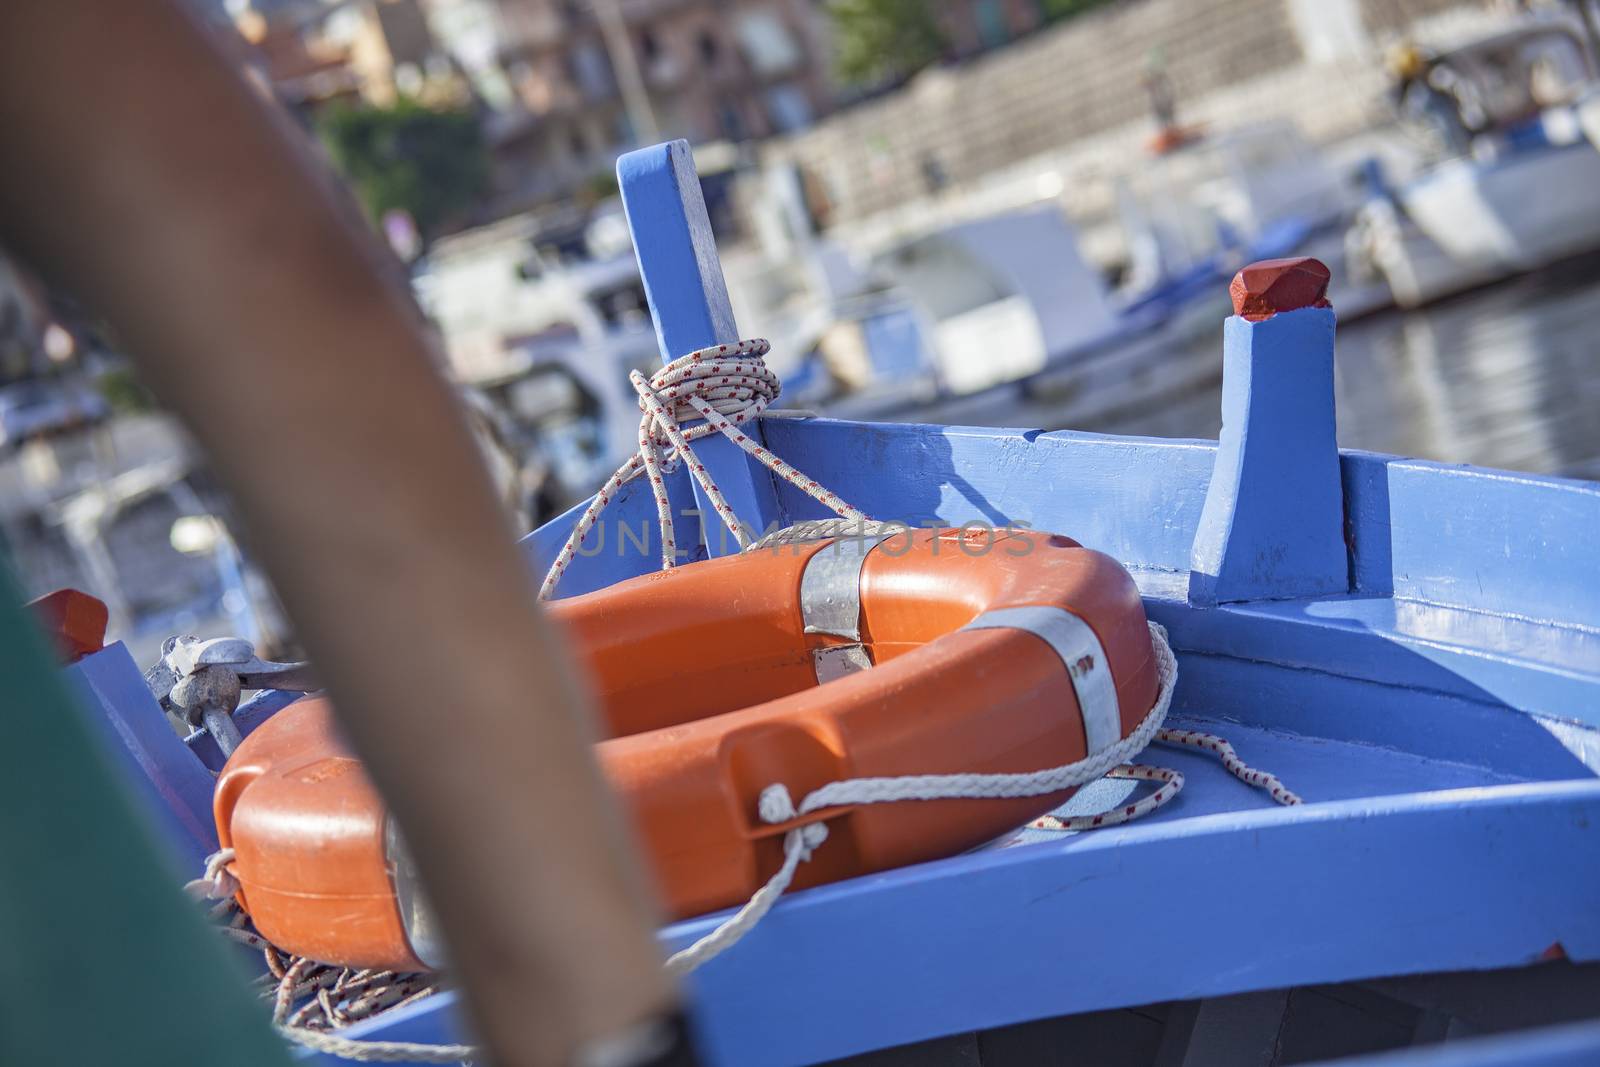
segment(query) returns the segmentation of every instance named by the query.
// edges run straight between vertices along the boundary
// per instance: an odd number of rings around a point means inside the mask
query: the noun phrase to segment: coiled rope
[[[637,450],[607,481],[578,520],[540,587],[539,599],[549,599],[590,531],[623,485],[642,475],[650,479],[662,540],[662,567],[677,565],[675,528],[663,476],[675,464],[683,461],[743,551],[839,536],[866,536],[905,528],[903,524],[877,523],[751,439],[737,427],[761,414],[778,396],[779,380],[764,364],[769,342],[757,339],[697,351],[673,361],[647,380],[637,369],[629,374],[642,411]],[[773,826],[834,807],[927,800],[1020,798],[1058,793],[1105,777],[1162,782],[1156,791],[1131,804],[1097,815],[1037,818],[1031,828],[1079,832],[1127,822],[1157,810],[1178,794],[1185,780],[1178,771],[1126,762],[1154,742],[1197,748],[1217,756],[1230,773],[1288,806],[1302,802],[1273,776],[1246,766],[1226,741],[1208,734],[1164,728],[1177,676],[1177,663],[1163,627],[1149,623],[1160,679],[1159,698],[1132,733],[1100,752],[1068,765],[1016,774],[944,774],[846,779],[814,789],[796,805],[784,783],[772,783],[758,797],[758,815]],[[331,1032],[440,990],[438,975],[352,970],[285,954],[247,926],[248,918],[233,900],[239,885],[229,871],[232,849],[209,857],[204,877],[185,886],[191,894],[222,900],[211,912],[230,939],[262,950],[268,967],[263,993],[274,1001],[273,1023],[286,1038],[309,1048],[357,1062],[451,1063],[475,1056],[475,1046],[350,1039]],[[693,442],[719,432],[781,478],[810,495],[841,518],[798,524],[752,542],[717,485],[691,447]],[[665,968],[674,975],[687,974],[733,946],[763,918],[791,884],[798,869],[828,838],[827,826],[819,820],[790,829],[784,837],[784,859],[777,872],[728,920],[666,961]],[[697,418],[703,421],[684,430],[680,422]]]

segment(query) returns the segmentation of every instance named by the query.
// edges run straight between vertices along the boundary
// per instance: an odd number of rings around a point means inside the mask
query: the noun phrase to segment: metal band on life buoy
[[[854,644],[814,650],[813,657],[819,684],[872,667],[871,661],[860,642],[861,575],[867,556],[886,539],[901,531],[896,530],[864,536],[840,537],[814,554],[807,563],[801,579],[800,603],[803,631],[810,634],[824,634],[846,638]]]
[[[1047,642],[1060,658],[1073,686],[1083,718],[1088,755],[1094,755],[1117,743],[1121,736],[1121,718],[1116,690],[1105,651],[1091,627],[1076,615],[1057,607],[1027,606],[992,610],[977,616],[963,630],[994,629],[1016,629],[1032,633]]]

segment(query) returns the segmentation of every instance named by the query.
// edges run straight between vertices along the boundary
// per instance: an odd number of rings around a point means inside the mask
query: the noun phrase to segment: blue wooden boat
[[[1333,411],[1334,310],[1308,305],[1224,324],[1223,434],[1219,442],[919,425],[874,425],[772,413],[748,426],[768,448],[876,518],[945,525],[1018,523],[1065,533],[1124,562],[1179,656],[1173,723],[1224,735],[1247,761],[1274,773],[1307,802],[1279,807],[1198,752],[1151,751],[1189,781],[1178,798],[1148,819],[1079,835],[1025,831],[999,847],[791,894],[738,944],[691,976],[699,1022],[714,1063],[745,1066],[814,1063],[917,1043],[913,1049],[860,1063],[1291,1063],[1481,1030],[1516,1029],[1600,1015],[1600,554],[1600,485],[1338,450]],[[687,146],[679,141],[624,156],[618,172],[663,352],[680,353],[738,339]],[[213,739],[172,735],[126,651],[115,645],[69,668],[139,798],[182,861],[195,868],[217,844],[209,815]],[[1600,1027],[1593,1025],[1409,1050],[1370,1064],[1443,1067],[1600,1063]],[[695,447],[744,521],[757,529],[826,516],[812,499],[771,477],[715,436]],[[410,1041],[460,1040],[456,1000],[443,993],[343,1031],[350,1037]],[[574,595],[657,569],[657,552],[608,546],[574,561],[560,592]],[[654,502],[642,478],[618,493],[611,519],[638,527],[654,523]],[[525,549],[542,571],[578,520],[575,510],[528,536]],[[1082,790],[1068,806],[1079,813],[1119,805],[1136,783],[1106,780]],[[245,733],[295,697],[267,691],[238,709],[234,724]],[[669,926],[662,943],[678,949],[710,931],[719,915]],[[666,477],[673,505],[694,508],[699,491],[682,465]],[[693,555],[735,550],[709,525]],[[1356,1040],[1386,1026],[1391,1040]]]

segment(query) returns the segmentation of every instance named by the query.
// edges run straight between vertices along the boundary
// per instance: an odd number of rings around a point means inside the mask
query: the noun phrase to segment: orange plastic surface
[[[867,557],[862,572],[862,638],[875,667],[819,686],[811,651],[841,639],[802,632],[799,598],[800,576],[821,543],[734,556],[675,568],[552,605],[594,676],[606,738],[597,747],[602,767],[633,818],[670,915],[686,917],[742,902],[777,870],[788,825],[768,826],[757,817],[757,796],[769,783],[783,782],[797,802],[816,786],[847,777],[957,772],[1024,772],[1071,762],[1087,754],[1084,729],[1072,686],[1055,652],[1039,637],[1017,630],[956,631],[983,611],[1030,605],[1063,607],[1087,621],[1106,649],[1127,735],[1158,696],[1159,683],[1141,601],[1131,579],[1114,560],[1060,537],[1031,532],[918,531],[892,538]],[[368,781],[334,735],[327,702],[307,699],[278,713],[243,742],[220,778],[215,811],[223,844],[234,846],[244,905],[265,937],[294,952],[355,966],[418,967],[406,944],[382,855],[383,809]],[[1062,794],[1035,798],[904,803],[826,810],[803,821],[827,821],[830,837],[795,879],[798,888],[953,854],[979,845],[1062,802]]]

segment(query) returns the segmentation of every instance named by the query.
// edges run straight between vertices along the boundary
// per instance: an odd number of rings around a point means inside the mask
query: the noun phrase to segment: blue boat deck
[[[1410,794],[1516,785],[1541,780],[1480,765],[1448,762],[1363,742],[1301,735],[1241,722],[1172,715],[1170,726],[1214,734],[1229,741],[1250,766],[1275,774],[1309,803],[1405,796]],[[1140,820],[1141,825],[1154,825],[1212,815],[1260,810],[1271,811],[1279,807],[1262,791],[1251,787],[1228,774],[1214,757],[1189,749],[1157,744],[1139,758],[1141,763],[1177,770],[1185,776],[1185,788],[1173,801]],[[1086,787],[1055,812],[1060,815],[1092,814],[1113,809],[1150,788],[1147,784],[1104,778]],[[1006,842],[1007,847],[1060,842],[1063,832],[1024,828]]]

